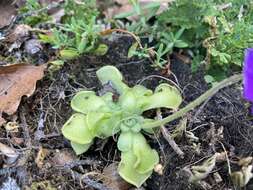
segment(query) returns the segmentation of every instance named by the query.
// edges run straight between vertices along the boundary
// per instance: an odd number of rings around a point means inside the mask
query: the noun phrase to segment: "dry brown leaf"
[[[2,28],[9,25],[12,21],[16,15],[17,13],[15,6],[16,5],[14,5],[12,0],[4,0],[0,1],[0,28]]]
[[[32,95],[35,89],[36,84],[37,80],[39,80],[43,77],[44,73],[45,65],[36,66],[25,64],[15,64],[17,65],[0,66],[0,126],[2,125],[5,120],[1,117],[3,112],[9,115],[10,115],[15,113],[21,100],[22,96],[28,96]]]

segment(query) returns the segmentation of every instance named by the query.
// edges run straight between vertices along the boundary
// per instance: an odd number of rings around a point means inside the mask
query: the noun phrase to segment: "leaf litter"
[[[35,89],[37,81],[43,78],[44,74],[45,65],[36,66],[32,65],[24,64],[14,64],[16,65],[2,66],[0,68],[0,125],[2,125],[5,121],[5,120],[2,116],[3,112],[9,115],[11,115],[15,113],[18,107],[21,100],[22,96],[26,96],[28,97],[32,95]]]

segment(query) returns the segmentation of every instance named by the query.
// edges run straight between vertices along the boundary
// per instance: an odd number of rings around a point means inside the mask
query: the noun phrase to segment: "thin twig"
[[[179,147],[171,136],[169,131],[163,126],[165,125],[161,125],[161,131],[163,135],[163,136],[169,144],[174,151],[181,157],[179,158],[184,158],[184,153]],[[158,120],[162,120],[162,117],[160,109],[158,109],[157,112],[157,116]]]
[[[196,107],[198,106],[206,100],[214,95],[220,90],[226,87],[241,81],[242,79],[242,74],[236,74],[222,81],[207,91],[198,98],[180,110],[169,116],[161,120],[159,120],[149,123],[143,124],[143,128],[151,128],[158,127],[165,124],[170,122],[181,117],[187,113],[188,112],[192,110]]]

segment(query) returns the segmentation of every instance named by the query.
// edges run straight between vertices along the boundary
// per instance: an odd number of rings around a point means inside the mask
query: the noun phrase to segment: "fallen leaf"
[[[32,95],[35,89],[36,83],[36,81],[41,79],[43,77],[44,73],[45,65],[36,66],[25,64],[15,64],[17,65],[0,66],[0,126],[2,125],[5,120],[2,117],[2,113],[7,113],[5,114],[11,115],[15,113],[18,107],[21,100],[22,96],[28,96],[28,97]]]
[[[7,0],[9,1],[0,1],[0,28],[2,28],[6,26],[10,25],[10,24],[14,18],[16,16],[17,12],[12,0]]]

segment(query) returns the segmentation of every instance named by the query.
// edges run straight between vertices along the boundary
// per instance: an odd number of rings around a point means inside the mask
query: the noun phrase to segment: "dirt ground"
[[[182,90],[184,101],[182,107],[195,99],[209,88],[204,79],[204,75],[201,69],[196,73],[191,73],[190,66],[172,57],[171,62],[171,70],[176,76],[164,74],[164,71],[158,70],[147,60],[140,60],[136,58],[127,59],[127,52],[133,41],[128,35],[113,35],[113,40],[104,40],[109,46],[108,54],[100,57],[90,56],[82,57],[65,65],[61,70],[45,75],[44,79],[38,82],[35,93],[29,98],[23,98],[16,115],[18,123],[22,126],[16,133],[7,133],[4,129],[0,129],[1,142],[9,144],[20,150],[20,160],[10,167],[3,168],[5,158],[1,155],[0,181],[4,182],[9,177],[14,178],[22,189],[59,189],[63,190],[80,189],[103,189],[100,185],[104,180],[96,173],[101,173],[108,165],[119,162],[119,153],[116,148],[116,142],[111,138],[106,142],[98,139],[88,152],[78,157],[74,155],[69,143],[61,134],[61,128],[72,112],[69,103],[74,94],[81,89],[90,89],[98,91],[102,88],[96,79],[95,71],[103,65],[114,65],[119,68],[129,85],[141,83],[152,89],[161,81],[165,81],[160,76],[171,79],[179,85]],[[165,126],[171,133],[183,119],[187,121],[187,130],[193,133],[197,139],[194,143],[184,136],[175,141],[184,153],[184,158],[180,158],[173,150],[160,132],[157,133],[156,138],[148,138],[151,145],[159,150],[160,162],[164,168],[162,175],[155,173],[147,181],[143,188],[149,190],[195,190],[213,189],[226,190],[235,189],[228,175],[228,166],[226,160],[218,162],[214,170],[202,183],[195,185],[189,183],[186,168],[199,163],[217,152],[227,152],[231,163],[232,171],[237,170],[238,166],[234,162],[244,157],[253,156],[253,122],[248,113],[248,106],[242,97],[241,83],[222,90],[203,104],[190,112],[184,117]],[[243,189],[253,189],[253,181]],[[80,175],[88,174],[81,177],[86,183],[80,183]],[[152,111],[144,114],[153,116],[156,114]],[[162,115],[166,117],[169,113],[163,110]],[[48,52],[42,52],[45,57],[49,57]],[[6,116],[7,121],[13,119]]]

